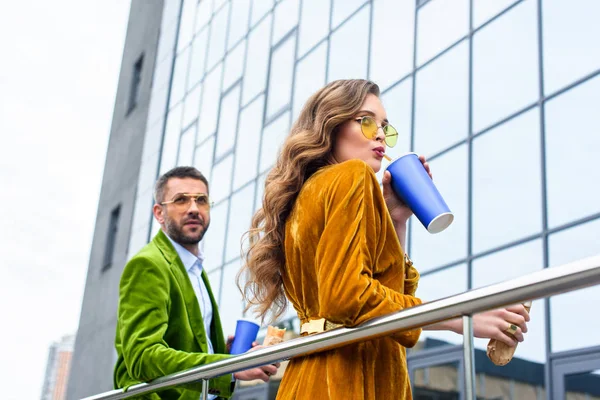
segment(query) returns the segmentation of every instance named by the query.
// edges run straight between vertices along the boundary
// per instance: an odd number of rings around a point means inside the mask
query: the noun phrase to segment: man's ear
[[[158,223],[162,225],[164,222],[164,209],[161,205],[157,204],[154,204],[153,209],[153,214]]]

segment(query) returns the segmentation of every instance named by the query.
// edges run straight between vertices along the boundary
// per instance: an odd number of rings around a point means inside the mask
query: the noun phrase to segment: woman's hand
[[[412,211],[408,207],[393,191],[391,187],[391,175],[389,171],[385,171],[382,181],[383,187],[383,195],[389,212],[395,225],[401,224],[405,224],[408,219],[412,215]],[[423,155],[422,154],[419,158],[431,179],[432,175],[430,167]]]
[[[494,310],[474,315],[473,318],[473,329],[475,337],[482,338],[496,339],[510,346],[516,346],[517,342],[522,342],[524,338],[523,334],[527,332],[527,323],[530,319],[529,315],[525,308],[521,303],[507,308]],[[517,326],[517,331],[513,334],[514,338],[508,335],[506,331],[512,323]]]

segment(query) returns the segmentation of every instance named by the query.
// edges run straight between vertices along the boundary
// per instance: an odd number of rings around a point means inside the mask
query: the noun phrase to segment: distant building
[[[64,400],[66,397],[66,391],[74,345],[75,335],[67,335],[57,342],[53,342],[50,346],[44,382],[41,396],[41,400]]]

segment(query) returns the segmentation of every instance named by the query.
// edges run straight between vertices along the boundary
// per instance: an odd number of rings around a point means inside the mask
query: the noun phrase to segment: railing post
[[[473,333],[473,323],[471,315],[465,315],[463,318],[463,339],[464,363],[463,361],[464,368],[465,400],[476,400],[475,375]]]
[[[209,380],[205,379],[203,379],[202,382],[202,393],[201,400],[207,400],[208,398],[208,394]]]

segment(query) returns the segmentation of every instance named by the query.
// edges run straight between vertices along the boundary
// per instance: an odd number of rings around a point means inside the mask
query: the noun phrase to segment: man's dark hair
[[[208,182],[206,178],[200,171],[193,167],[187,166],[179,166],[181,167],[176,167],[168,171],[161,176],[160,176],[155,185],[154,196],[155,202],[158,203],[164,201],[164,193],[167,182],[172,178],[190,178],[197,179],[203,182],[206,186],[208,192],[209,186]]]

